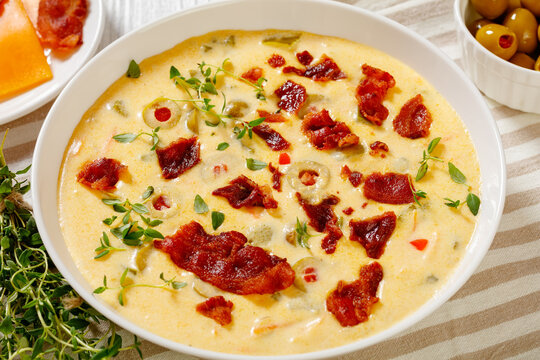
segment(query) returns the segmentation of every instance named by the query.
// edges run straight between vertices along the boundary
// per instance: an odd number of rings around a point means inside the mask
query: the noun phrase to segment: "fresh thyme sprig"
[[[152,133],[143,132],[137,133],[139,134],[127,133],[118,134],[114,136],[113,135],[113,139],[121,143],[130,143],[132,142],[139,137],[143,135],[145,135],[150,136],[152,140],[152,144],[151,151],[154,151],[159,143],[159,138],[157,134],[160,129],[160,127],[155,127],[157,128],[153,129]]]
[[[241,139],[245,136],[246,132],[247,132],[250,139],[252,139],[253,135],[253,128],[261,124],[265,121],[265,117],[261,117],[261,118],[256,119],[249,122],[243,122],[243,128],[241,129],[238,127],[234,127],[233,131],[236,135],[236,139]]]
[[[427,196],[427,194],[425,191],[419,190],[415,190],[415,189],[412,183],[412,179],[409,175],[409,186],[413,195],[414,202],[418,205],[421,206],[421,203],[419,202],[419,198],[424,198],[424,200]]]
[[[103,232],[101,237],[100,242],[101,245],[97,248],[96,247],[95,251],[97,254],[94,258],[94,259],[98,259],[107,255],[112,252],[117,251],[124,251],[127,249],[123,248],[118,248],[111,246],[109,238],[105,232]]]
[[[20,182],[17,176],[26,173],[30,167],[14,173],[7,167],[0,145],[0,205],[4,209],[0,211],[0,305],[0,358],[8,360],[21,359],[99,359],[112,358],[122,351],[134,348],[143,358],[139,348],[141,344],[135,335],[133,345],[122,347],[122,338],[116,331],[115,325],[91,307],[74,291],[61,274],[52,267],[52,261],[45,250],[32,214],[21,195],[31,189],[26,180]],[[90,327],[98,324],[108,330],[99,337],[93,336]]]
[[[100,294],[108,290],[119,290],[118,297],[118,301],[121,306],[125,305],[127,300],[125,294],[128,289],[139,287],[179,290],[187,285],[185,282],[179,282],[174,280],[174,278],[167,280],[162,272],[160,275],[160,279],[165,283],[160,285],[134,283],[132,279],[128,277],[129,269],[126,268],[121,275],[118,287],[109,287],[107,283],[107,278],[108,277],[104,276],[103,281],[103,285],[95,289],[94,292],[96,294]]]
[[[309,234],[307,228],[307,223],[305,222],[301,223],[297,217],[295,232],[296,230],[296,238],[299,245],[304,248],[309,249],[310,249],[310,246],[308,241],[313,235]]]
[[[438,137],[434,139],[428,144],[427,153],[425,149],[423,152],[423,158],[420,162],[420,166],[417,173],[415,180],[418,181],[422,179],[425,175],[427,172],[429,167],[428,162],[430,160],[442,162],[444,162],[443,160],[437,157],[431,156],[432,152],[433,152],[440,141],[441,139],[442,138]]]

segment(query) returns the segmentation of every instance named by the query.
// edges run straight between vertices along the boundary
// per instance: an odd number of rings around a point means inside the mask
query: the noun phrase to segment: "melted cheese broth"
[[[241,296],[224,292],[197,279],[195,275],[176,267],[167,255],[150,246],[141,252],[139,260],[147,265],[129,275],[134,283],[161,285],[160,274],[188,284],[178,291],[147,288],[131,288],[125,292],[125,307],[117,303],[118,290],[109,290],[97,296],[129,320],[158,335],[188,345],[221,352],[256,355],[301,353],[336,347],[374,334],[390,327],[432,298],[448,279],[464,254],[475,227],[475,219],[465,205],[456,210],[445,206],[443,198],[465,199],[469,187],[451,182],[446,163],[430,162],[428,174],[416,186],[428,194],[422,206],[381,204],[364,198],[361,187],[354,188],[339,176],[343,164],[366,175],[376,171],[405,173],[415,176],[424,150],[433,137],[443,138],[433,154],[454,163],[466,176],[471,190],[478,195],[479,169],[473,144],[457,114],[435,89],[414,71],[394,58],[372,48],[346,40],[304,33],[292,48],[264,45],[260,40],[277,32],[219,31],[184,41],[170,50],[142,61],[140,78],[119,77],[84,115],[76,129],[66,150],[58,187],[59,218],[66,244],[77,266],[93,288],[100,287],[105,274],[110,287],[117,287],[125,267],[133,267],[134,248],[126,246],[113,236],[102,220],[116,214],[100,200],[110,196],[78,184],[76,176],[84,163],[102,157],[116,158],[127,166],[129,174],[118,183],[114,196],[138,202],[149,184],[172,201],[172,208],[162,212],[151,209],[150,216],[165,221],[155,228],[166,236],[175,233],[180,226],[194,220],[202,224],[208,233],[236,230],[242,232],[257,245],[287,260],[291,265],[308,256],[318,259],[317,267],[318,281],[307,284],[305,293],[293,286],[276,294]],[[219,77],[218,86],[230,101],[241,100],[248,104],[241,120],[248,121],[258,118],[257,109],[276,111],[278,98],[272,92],[288,79],[306,87],[312,105],[327,109],[335,120],[345,122],[361,141],[361,147],[339,151],[320,151],[313,148],[300,130],[301,122],[296,116],[284,113],[288,122],[270,124],[293,145],[287,151],[293,163],[308,160],[324,164],[330,171],[328,186],[312,194],[312,200],[334,193],[342,200],[334,209],[337,216],[343,218],[343,234],[333,255],[326,255],[320,246],[321,236],[308,226],[311,249],[291,245],[284,236],[293,229],[297,218],[302,222],[309,220],[293,195],[296,191],[284,176],[282,192],[272,192],[279,205],[278,209],[233,209],[224,198],[212,196],[211,192],[243,173],[260,185],[272,184],[269,169],[253,171],[246,168],[246,157],[277,164],[279,153],[271,151],[260,138],[236,140],[233,133],[234,119],[217,127],[206,126],[200,113],[198,135],[201,146],[201,163],[176,179],[164,180],[148,137],[141,137],[129,144],[118,143],[111,138],[118,133],[152,132],[140,116],[144,107],[156,98],[187,99],[187,94],[169,79],[169,69],[173,64],[184,76],[197,69],[198,62],[220,65],[225,58],[231,59],[233,72],[239,75],[256,66],[262,68],[267,82],[264,86],[267,101],[258,100],[252,88],[230,77]],[[398,217],[397,226],[380,260],[385,274],[378,291],[379,300],[368,321],[353,327],[343,328],[325,308],[325,298],[339,280],[352,281],[357,279],[360,267],[372,261],[360,244],[349,240],[349,219],[362,219],[381,214],[393,210]],[[390,90],[384,102],[390,113],[380,128],[358,118],[355,89],[363,77],[360,66],[365,63],[390,72],[396,80],[396,87]],[[317,82],[272,68],[266,62],[273,53],[283,55],[288,65],[301,67],[294,54],[307,49],[316,60],[324,54],[331,56],[348,77],[339,81]],[[392,130],[392,121],[404,103],[420,92],[433,118],[429,138],[411,140],[400,136]],[[195,306],[207,297],[221,295],[234,303],[233,322],[224,327],[196,312]],[[195,194],[200,195],[212,210],[226,214],[223,226],[213,232],[210,214],[196,214],[193,206]],[[194,136],[182,119],[175,127],[159,130],[160,144],[167,144],[181,137]],[[102,231],[108,232],[112,246],[125,249],[94,260]],[[385,142],[391,148],[385,159],[368,155],[369,144],[377,140]],[[419,251],[408,242],[417,239],[429,239],[426,250]],[[124,117],[112,109],[115,101],[122,101],[128,116]],[[228,172],[214,175],[213,167],[225,162]],[[224,151],[215,151],[220,142],[228,142],[231,146]],[[221,108],[222,98],[212,96],[212,103]],[[356,209],[351,216],[344,215],[342,210],[350,207]],[[261,239],[258,234],[269,230],[272,238]],[[280,166],[283,173],[289,166]]]

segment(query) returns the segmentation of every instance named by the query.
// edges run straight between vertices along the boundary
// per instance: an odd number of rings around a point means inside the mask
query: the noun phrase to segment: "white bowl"
[[[432,312],[453,295],[467,280],[476,268],[487,251],[497,229],[504,203],[506,176],[503,150],[496,125],[480,93],[458,67],[438,49],[412,31],[390,20],[361,9],[340,3],[317,0],[234,0],[211,4],[172,15],[128,34],[110,45],[85,66],[63,91],[52,108],[43,126],[36,145],[32,178],[34,207],[37,224],[46,247],[59,270],[86,301],[111,320],[141,337],[167,348],[200,357],[219,359],[245,359],[253,357],[220,353],[191,347],[155,335],[120,316],[109,306],[93,296],[92,289],[76,267],[67,249],[58,223],[57,202],[57,183],[64,150],[75,127],[85,111],[124,72],[130,59],[140,60],[168,49],[187,38],[220,29],[242,29],[249,30],[273,28],[301,30],[350,39],[379,49],[399,59],[413,68],[434,85],[459,114],[470,132],[478,154],[481,173],[481,210],[478,216],[478,225],[464,257],[451,279],[432,299],[406,318],[384,331],[344,346],[306,354],[258,357],[260,359],[321,359],[352,352],[384,340],[411,326]]]
[[[482,46],[472,35],[467,28],[467,24],[481,17],[472,7],[469,0],[455,0],[454,7],[454,15],[457,25],[457,36],[462,50],[465,70],[480,90],[493,99],[512,108],[527,112],[540,113],[540,72],[520,67],[502,59],[492,53]]]

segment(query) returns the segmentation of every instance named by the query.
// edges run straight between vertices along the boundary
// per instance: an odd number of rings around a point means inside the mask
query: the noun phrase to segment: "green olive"
[[[482,27],[476,34],[476,38],[483,46],[494,54],[506,60],[510,59],[516,52],[518,44],[517,38],[514,32],[503,25],[495,24],[489,24]]]
[[[510,12],[517,8],[521,8],[521,0],[509,0],[509,4],[507,10],[507,12]]]
[[[476,36],[477,31],[484,26],[490,24],[494,23],[488,19],[480,18],[469,24],[468,28],[472,35],[475,36]]]
[[[471,3],[474,8],[479,14],[488,19],[494,19],[498,17],[504,13],[508,7],[509,3],[509,0],[471,0]]]
[[[535,64],[535,60],[528,55],[524,53],[520,52],[517,52],[509,61],[514,64],[519,66],[522,67],[533,70]]]
[[[540,56],[539,56],[536,61],[534,66],[534,70],[539,71],[540,71]]]
[[[540,1],[536,0],[521,0],[521,6],[529,10],[536,16],[540,16]]]
[[[537,31],[538,29],[538,24],[536,18],[528,9],[518,8],[509,13],[502,24],[507,27],[516,34],[518,41],[518,52],[531,53],[536,49],[538,41]]]
[[[160,127],[162,129],[166,129],[174,127],[180,118],[182,114],[180,107],[172,100],[161,97],[156,99],[145,107],[142,113],[143,119],[148,126],[152,128]]]

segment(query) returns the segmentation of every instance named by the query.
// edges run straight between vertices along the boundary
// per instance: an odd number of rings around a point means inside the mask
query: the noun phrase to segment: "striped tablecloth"
[[[456,295],[433,314],[409,330],[385,342],[339,359],[341,360],[364,359],[492,359],[540,359],[540,116],[510,109],[486,98],[502,135],[508,168],[508,182],[506,204],[501,224],[490,250],[477,271]],[[380,13],[407,26],[433,42],[460,65],[461,59],[454,30],[455,26],[452,14],[452,0],[342,0],[342,1]],[[207,2],[207,0],[105,0],[107,23],[101,48],[125,33],[146,23],[179,10]],[[32,113],[0,128],[2,132],[9,127],[10,131],[5,152],[8,161],[14,169],[22,168],[30,163],[37,135],[52,102]],[[194,359],[161,348],[145,341],[142,347],[145,358],[153,360],[178,359]],[[137,355],[133,352],[119,355],[123,359],[134,359]]]

